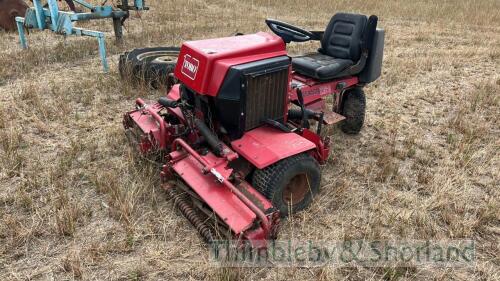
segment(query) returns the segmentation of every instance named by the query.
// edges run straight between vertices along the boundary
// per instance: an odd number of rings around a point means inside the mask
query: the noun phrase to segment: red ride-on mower
[[[156,102],[147,102],[137,98],[136,109],[124,115],[124,124],[128,138],[142,155],[159,157],[163,165],[161,176],[163,185],[180,211],[195,227],[208,243],[219,238],[246,240],[255,248],[267,247],[267,240],[276,238],[280,218],[308,207],[320,188],[320,166],[328,159],[330,143],[328,137],[320,137],[323,126],[343,121],[342,128],[346,133],[355,133],[360,130],[364,120],[365,102],[363,87],[380,76],[383,51],[384,31],[376,28],[378,17],[341,13],[334,15],[324,32],[311,32],[280,21],[268,19],[266,23],[276,35],[262,32],[240,36],[185,42],[181,48],[174,74],[179,83],[173,86],[167,94]],[[286,42],[302,42],[316,39],[322,44],[318,52],[291,58],[286,52]],[[332,95],[333,109],[325,109],[325,98]]]

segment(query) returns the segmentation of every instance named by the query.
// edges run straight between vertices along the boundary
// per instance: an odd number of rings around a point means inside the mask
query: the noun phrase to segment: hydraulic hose
[[[218,156],[224,156],[222,155],[223,149],[223,145],[221,141],[218,138],[207,126],[204,122],[198,119],[195,119],[194,123],[200,133],[204,137],[206,141],[212,149],[214,153]]]
[[[291,119],[302,119],[303,115],[303,113],[301,109],[300,109],[293,108],[288,110],[288,118]],[[317,113],[313,111],[308,109],[304,109],[304,113],[306,114],[308,120],[309,119],[313,119],[313,118]]]

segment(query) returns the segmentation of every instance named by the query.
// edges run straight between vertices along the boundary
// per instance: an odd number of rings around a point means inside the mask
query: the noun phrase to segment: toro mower
[[[123,122],[127,137],[141,155],[158,159],[162,164],[161,177],[163,187],[172,198],[175,205],[208,243],[220,238],[244,241],[253,247],[265,248],[269,240],[276,238],[280,219],[308,207],[320,190],[320,165],[325,163],[329,155],[330,139],[321,135],[324,126],[341,122],[342,131],[350,134],[359,132],[364,122],[365,102],[363,87],[377,79],[381,72],[384,38],[384,31],[377,28],[377,17],[356,14],[338,13],[332,17],[324,32],[310,31],[276,20],[267,19],[266,23],[275,34],[262,32],[229,37],[186,42],[182,44],[175,69],[173,74],[178,82],[169,89],[165,96],[154,102],[136,99],[136,109],[125,114]],[[321,46],[317,52],[291,58],[286,52],[286,43],[318,40]],[[334,105],[327,109],[327,97]]]

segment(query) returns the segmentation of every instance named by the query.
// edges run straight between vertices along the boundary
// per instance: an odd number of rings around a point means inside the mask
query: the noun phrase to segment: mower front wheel
[[[344,133],[349,134],[355,134],[359,133],[364,123],[366,106],[366,100],[364,92],[362,88],[357,87],[353,89],[346,91],[343,98],[341,110],[341,114],[347,118],[341,123],[341,129]]]
[[[281,216],[285,217],[308,207],[319,190],[321,177],[318,163],[313,157],[306,153],[302,153],[291,157],[286,158],[266,168],[256,170],[253,177],[253,185],[267,198],[271,201],[274,207],[280,211]]]
[[[142,84],[157,89],[163,87],[169,89],[175,82],[170,75],[170,74],[174,72],[180,50],[178,47],[157,47],[153,48],[138,48],[122,54],[119,59],[119,72],[122,79],[128,81],[133,84]]]

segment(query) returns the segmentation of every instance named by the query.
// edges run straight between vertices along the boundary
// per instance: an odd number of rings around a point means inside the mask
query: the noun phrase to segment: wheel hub
[[[302,173],[297,175],[292,178],[283,191],[283,199],[287,204],[296,205],[300,203],[305,197],[308,191],[310,190],[309,181],[306,173]]]
[[[143,61],[148,59],[156,63],[176,63],[178,58],[178,52],[160,51],[153,51],[149,52],[143,53],[137,56],[138,61]]]

